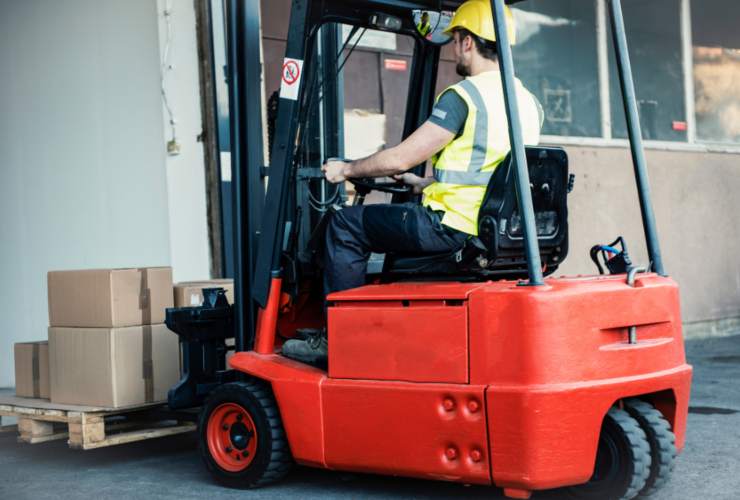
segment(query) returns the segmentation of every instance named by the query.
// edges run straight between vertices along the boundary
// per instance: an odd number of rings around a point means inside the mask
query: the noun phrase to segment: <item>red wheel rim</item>
[[[240,472],[247,468],[254,459],[257,448],[257,433],[253,419],[246,409],[235,403],[224,403],[217,407],[210,415],[207,427],[207,441],[210,453],[219,467],[229,472]]]

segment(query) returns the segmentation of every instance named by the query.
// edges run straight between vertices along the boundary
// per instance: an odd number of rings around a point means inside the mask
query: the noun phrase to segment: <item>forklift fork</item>
[[[234,381],[238,378],[235,371],[226,369],[226,352],[231,348],[226,345],[226,339],[235,337],[232,305],[228,304],[223,288],[203,288],[204,304],[198,307],[167,308],[165,321],[168,328],[179,336],[182,358],[181,381],[168,391],[168,404],[171,409],[182,409],[200,406],[208,394],[219,385]]]

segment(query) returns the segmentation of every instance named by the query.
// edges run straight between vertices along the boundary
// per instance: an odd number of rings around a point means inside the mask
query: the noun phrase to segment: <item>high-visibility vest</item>
[[[510,150],[509,133],[500,72],[490,71],[466,79],[448,88],[456,92],[467,104],[468,114],[462,134],[451,142],[432,159],[435,182],[425,188],[423,205],[435,210],[444,212],[442,223],[457,230],[477,236],[478,232],[477,223],[478,213],[483,200],[488,182],[497,166],[504,160]],[[541,124],[539,103],[517,78],[515,84],[518,100],[521,125],[525,144],[536,145],[539,141]]]
[[[417,25],[417,29],[420,34],[425,37],[431,32],[431,24],[429,23],[422,23],[420,21]]]

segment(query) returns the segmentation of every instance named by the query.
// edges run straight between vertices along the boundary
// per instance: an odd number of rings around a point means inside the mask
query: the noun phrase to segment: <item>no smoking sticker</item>
[[[280,97],[284,99],[294,100],[298,100],[298,92],[302,75],[303,60],[285,58],[282,70],[282,77]]]

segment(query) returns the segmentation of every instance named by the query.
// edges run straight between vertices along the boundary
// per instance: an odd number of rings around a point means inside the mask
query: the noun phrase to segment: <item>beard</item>
[[[462,61],[458,61],[456,65],[456,71],[458,75],[465,78],[470,76],[470,70]]]

